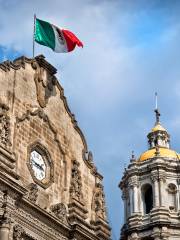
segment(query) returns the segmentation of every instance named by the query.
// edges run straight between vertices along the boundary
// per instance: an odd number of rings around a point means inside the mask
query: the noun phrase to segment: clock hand
[[[42,165],[39,164],[33,160],[32,161],[36,167],[37,167],[41,170],[44,170],[42,166]]]

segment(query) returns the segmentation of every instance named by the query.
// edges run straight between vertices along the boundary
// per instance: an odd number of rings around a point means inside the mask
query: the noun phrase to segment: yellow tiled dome
[[[155,128],[152,128],[151,132],[160,131],[166,131],[166,129],[159,123],[158,123],[153,127]]]
[[[180,159],[180,154],[177,153],[173,150],[166,148],[159,148],[160,156],[160,157],[164,157],[173,158]],[[156,156],[155,154],[156,150],[154,147],[153,149],[151,149],[143,153],[138,160],[139,161],[144,161],[148,159],[152,158]]]

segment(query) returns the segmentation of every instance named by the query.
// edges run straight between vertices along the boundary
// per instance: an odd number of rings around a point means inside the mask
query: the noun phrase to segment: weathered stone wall
[[[43,56],[39,56],[34,59],[28,59],[24,57],[18,59],[14,62],[5,62],[0,65],[0,173],[0,183],[0,191],[3,196],[11,196],[12,201],[8,207],[3,203],[4,199],[2,199],[2,207],[0,207],[0,218],[0,235],[1,237],[3,222],[6,222],[7,218],[5,213],[8,212],[10,221],[10,239],[14,239],[13,234],[21,230],[18,226],[23,227],[23,237],[28,239],[28,236],[33,236],[33,239],[50,239],[49,236],[53,239],[67,239],[68,236],[75,236],[79,239],[109,239],[110,233],[110,229],[107,223],[106,218],[105,200],[101,176],[94,165],[92,153],[88,151],[86,141],[74,117],[69,108],[62,88],[55,76],[56,69],[45,60]],[[41,181],[36,179],[30,166],[30,153],[35,146],[39,146],[48,157],[46,168],[50,169],[46,176],[47,180]],[[79,224],[85,228],[84,233],[71,227],[74,224]],[[34,228],[39,226],[39,231]],[[47,233],[43,232],[47,227]],[[56,227],[59,226],[56,234]],[[86,233],[86,238],[82,237]],[[62,231],[64,234],[61,238]],[[33,228],[32,224],[35,223]]]
[[[37,99],[37,90],[34,78],[37,70],[32,68],[31,64],[26,63],[25,66],[17,71],[11,68],[7,73],[0,69],[0,98],[2,103],[6,104],[9,108],[9,113],[11,125],[11,137],[12,147],[17,159],[16,166],[17,172],[21,177],[22,183],[27,186],[34,181],[27,166],[29,146],[38,141],[49,151],[54,167],[53,182],[46,190],[40,187],[41,197],[39,203],[48,209],[52,203],[53,204],[60,202],[69,203],[69,193],[71,178],[71,168],[72,160],[77,160],[80,164],[79,169],[82,176],[82,190],[85,200],[85,204],[88,209],[88,217],[91,218],[91,207],[93,195],[93,190],[95,186],[95,177],[91,173],[91,169],[87,167],[82,157],[82,153],[84,146],[80,135],[74,127],[70,117],[61,98],[60,88],[59,84],[53,86],[53,90],[47,104],[44,108],[41,108]],[[46,69],[42,69],[42,81],[47,84],[48,73]],[[46,91],[40,82],[41,92]],[[48,120],[42,118],[41,113],[42,109],[45,118],[48,117]]]

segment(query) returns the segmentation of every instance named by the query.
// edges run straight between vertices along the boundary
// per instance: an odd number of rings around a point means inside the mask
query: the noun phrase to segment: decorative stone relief
[[[55,229],[55,225],[53,223],[48,225],[49,224],[45,224],[41,219],[38,214],[35,216],[32,215],[32,214],[25,211],[20,208],[17,209],[17,214],[21,217],[27,219],[30,225],[31,226],[35,225],[39,230],[38,235],[39,233],[38,239],[44,239],[59,240],[67,240],[67,237],[63,236],[63,234],[59,232],[57,226],[58,226],[57,224]],[[34,238],[32,239],[37,239],[37,238],[32,237]],[[48,236],[49,238],[46,237]],[[27,236],[27,233],[26,234]]]
[[[13,228],[13,240],[22,240],[23,238],[24,233],[24,229],[19,225],[15,225]]]
[[[75,160],[73,160],[72,163],[71,178],[70,195],[71,198],[74,198],[80,201],[84,200],[83,199],[82,190],[82,183],[81,174],[79,168],[79,162],[78,162]]]
[[[105,199],[105,195],[103,189],[103,187],[101,183],[96,183],[95,189],[94,192],[92,208],[95,211],[96,217],[99,217],[105,220],[106,220],[106,214]]]
[[[128,240],[139,240],[138,234],[136,233],[132,233],[131,236],[128,237]]]
[[[48,71],[44,71],[46,70],[42,67],[41,68],[37,62],[33,62],[33,64],[32,65],[35,70],[34,80],[36,85],[37,95],[37,99],[39,103],[39,104],[42,108],[46,107],[46,105],[48,102],[48,100],[52,94],[54,87],[54,86],[56,83],[56,78],[55,76],[48,73]]]
[[[8,116],[8,112],[9,108],[5,105],[0,103],[0,143],[6,146],[9,145],[10,145],[10,117]]]
[[[52,205],[50,208],[51,212],[58,218],[59,218],[61,222],[66,223],[67,223],[67,210],[65,204],[61,203],[57,203],[59,204]]]
[[[38,188],[36,184],[32,183],[28,186],[29,191],[28,194],[28,199],[33,202],[36,203],[38,195]]]

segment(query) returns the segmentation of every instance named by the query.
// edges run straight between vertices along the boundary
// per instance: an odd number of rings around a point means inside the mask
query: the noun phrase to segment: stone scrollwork
[[[8,112],[9,108],[5,105],[4,104],[0,104],[0,144],[5,145],[3,146],[11,145],[10,142],[10,117],[8,116]]]
[[[83,201],[82,188],[82,183],[81,174],[79,168],[79,162],[78,162],[75,160],[72,161],[71,179],[70,193],[70,197],[75,199],[79,201]]]
[[[14,225],[13,230],[13,240],[22,240],[23,238],[23,236],[25,232],[23,228],[19,225]]]
[[[35,70],[34,80],[36,85],[37,93],[37,99],[39,103],[39,104],[42,108],[46,107],[46,105],[48,102],[49,97],[51,96],[54,88],[54,86],[56,83],[56,77],[47,72],[47,77],[45,74],[44,68],[40,66],[39,65],[37,62],[33,62],[33,65],[32,65]]]
[[[61,222],[66,223],[67,223],[67,210],[65,204],[61,203],[57,203],[59,204],[52,205],[50,208],[50,210]]]
[[[95,212],[97,218],[98,217],[99,217],[105,220],[106,220],[106,214],[105,199],[105,195],[103,189],[103,187],[101,183],[96,183],[95,190],[94,189],[93,203],[92,207]]]
[[[38,195],[38,188],[36,184],[32,183],[28,186],[29,193],[28,191],[28,199],[33,202],[36,203]]]

